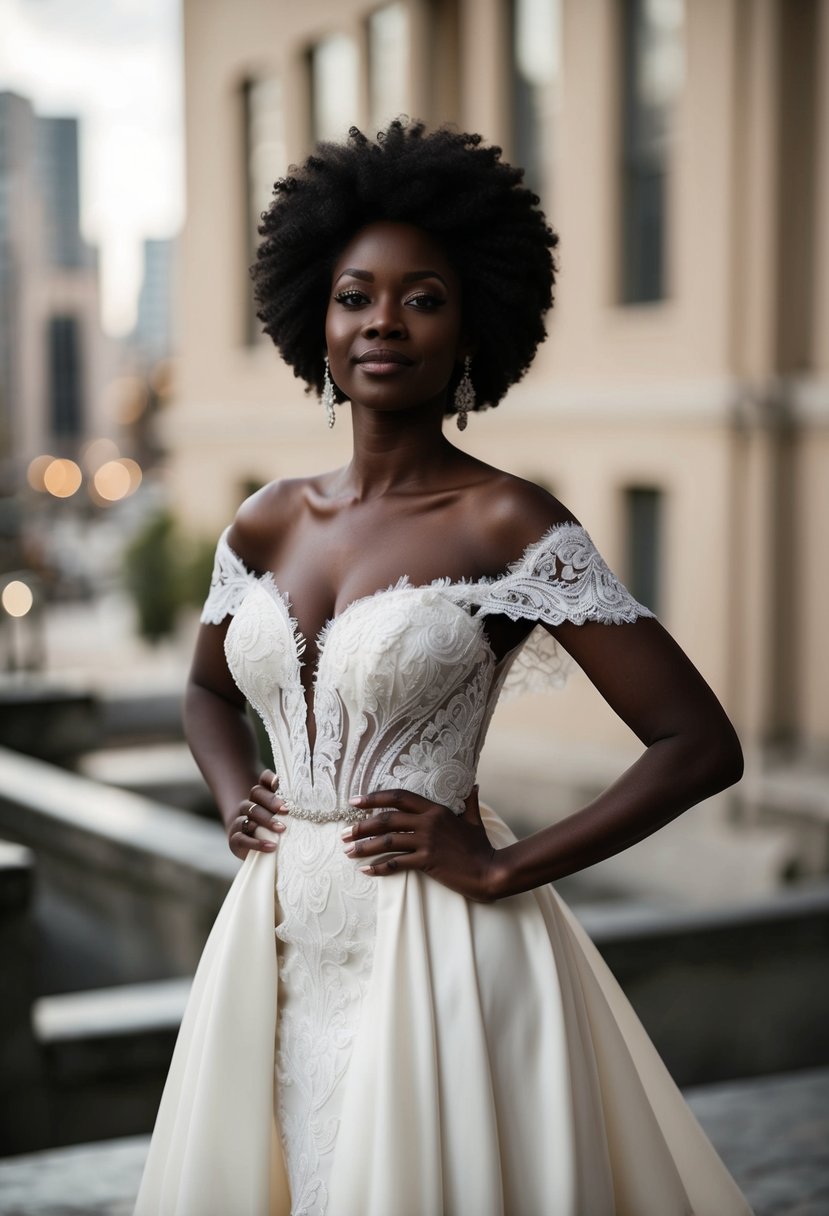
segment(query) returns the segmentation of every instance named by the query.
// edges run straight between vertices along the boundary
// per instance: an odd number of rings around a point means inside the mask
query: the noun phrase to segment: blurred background
[[[478,131],[523,167],[561,239],[556,304],[534,368],[497,411],[474,416],[458,444],[554,491],[585,524],[609,563],[679,640],[732,713],[747,755],[746,779],[630,851],[560,885],[616,972],[680,1084],[712,1087],[738,1078],[812,1076],[829,1064],[829,985],[825,965],[829,909],[829,1],[817,0],[346,0],[0,0],[0,981],[0,1153],[13,1154],[149,1131],[188,981],[234,867],[208,794],[183,742],[179,705],[216,539],[246,495],[271,479],[331,468],[348,458],[350,430],[344,411],[334,431],[258,329],[247,272],[274,180],[322,139],[343,138],[352,123],[372,134],[400,114]],[[610,782],[641,749],[578,671],[562,693],[499,706],[481,768],[482,794],[522,833],[572,811]],[[90,1171],[114,1192],[132,1178],[141,1152],[122,1141]],[[0,1168],[10,1199],[35,1191]]]

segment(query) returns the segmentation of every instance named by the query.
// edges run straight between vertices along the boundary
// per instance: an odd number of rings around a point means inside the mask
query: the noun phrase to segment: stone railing
[[[579,917],[624,990],[678,1083],[685,1086],[776,1072],[829,1065],[829,882],[824,881],[730,908],[627,912],[623,906],[606,905]]]
[[[29,847],[36,857],[37,889],[34,911],[38,937],[36,983],[39,995],[191,974],[216,913],[239,864],[229,852],[222,826],[121,790],[103,786],[35,759],[0,749],[0,838]]]

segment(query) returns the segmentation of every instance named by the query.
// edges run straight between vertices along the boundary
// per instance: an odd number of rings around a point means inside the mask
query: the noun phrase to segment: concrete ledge
[[[580,918],[624,990],[678,1083],[686,1085],[829,1064],[829,973],[825,961],[829,953],[829,882],[786,893],[748,905],[716,910],[634,911],[619,919],[612,906],[580,911]]]
[[[104,744],[126,744],[158,742],[165,743],[172,739],[183,739],[182,712],[182,686],[171,692],[145,691],[134,689],[121,693],[108,689],[98,690],[97,697],[101,732]],[[100,738],[96,745],[101,746]]]
[[[222,825],[197,821],[193,816],[122,790],[108,787],[7,749],[0,749],[0,830],[5,837],[30,846],[38,852],[75,852],[81,836],[86,849],[85,856],[96,865],[109,864],[119,869],[145,862],[152,871],[153,886],[165,882],[178,891],[191,873],[215,881],[221,886],[229,884],[239,865],[229,852]]]
[[[168,742],[127,747],[110,747],[83,754],[76,763],[76,770],[80,775],[96,782],[133,792],[145,798],[194,813],[216,816],[216,809],[206,784],[186,743],[172,743]]]
[[[100,732],[97,703],[93,695],[86,690],[65,685],[56,686],[44,679],[27,672],[24,681],[8,676],[0,677],[0,736],[6,746],[52,761],[66,761],[79,752],[95,745]]]
[[[106,787],[34,759],[0,749],[0,835],[31,848],[36,857],[37,884],[33,917],[37,947],[36,995],[148,981],[192,973],[213,920],[239,864],[228,849],[223,826],[119,789]]]
[[[32,1019],[36,1035],[41,1043],[48,1044],[92,1038],[117,1037],[157,1031],[178,1031],[191,985],[190,979],[175,979],[153,983],[137,984],[65,994],[38,999],[32,1009]]]

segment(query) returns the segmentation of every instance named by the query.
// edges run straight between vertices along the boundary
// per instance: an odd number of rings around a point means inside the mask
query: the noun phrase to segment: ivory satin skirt
[[[750,1209],[682,1098],[619,987],[577,921],[550,886],[486,906],[472,903],[414,872],[377,880],[364,876],[342,850],[341,824],[289,820],[275,854],[251,853],[241,867],[208,940],[196,975],[161,1104],[136,1209],[137,1216],[750,1216]],[[515,839],[494,811],[481,807],[488,834],[497,847]]]

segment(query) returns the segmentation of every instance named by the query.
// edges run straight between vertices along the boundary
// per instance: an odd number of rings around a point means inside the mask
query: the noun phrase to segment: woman
[[[741,749],[720,704],[676,644],[611,574],[577,521],[546,491],[467,456],[443,436],[443,418],[495,405],[531,363],[551,300],[554,236],[520,175],[477,137],[395,123],[374,144],[353,129],[346,145],[327,145],[276,186],[253,276],[263,325],[297,374],[320,393],[331,425],[339,402],[350,401],[355,454],[342,470],[267,486],[244,504],[220,543],[185,702],[188,738],[220,808],[241,867],[204,952],[164,1094],[137,1210],[155,1216],[606,1216],[729,1216],[749,1209],[682,1101],[627,1003],[582,931],[548,884],[627,847],[741,775]],[[642,757],[590,806],[520,842],[477,797],[475,772],[489,718],[506,682],[555,677],[566,650],[646,746]],[[243,710],[246,698],[264,719],[275,766],[258,778],[257,751]]]

